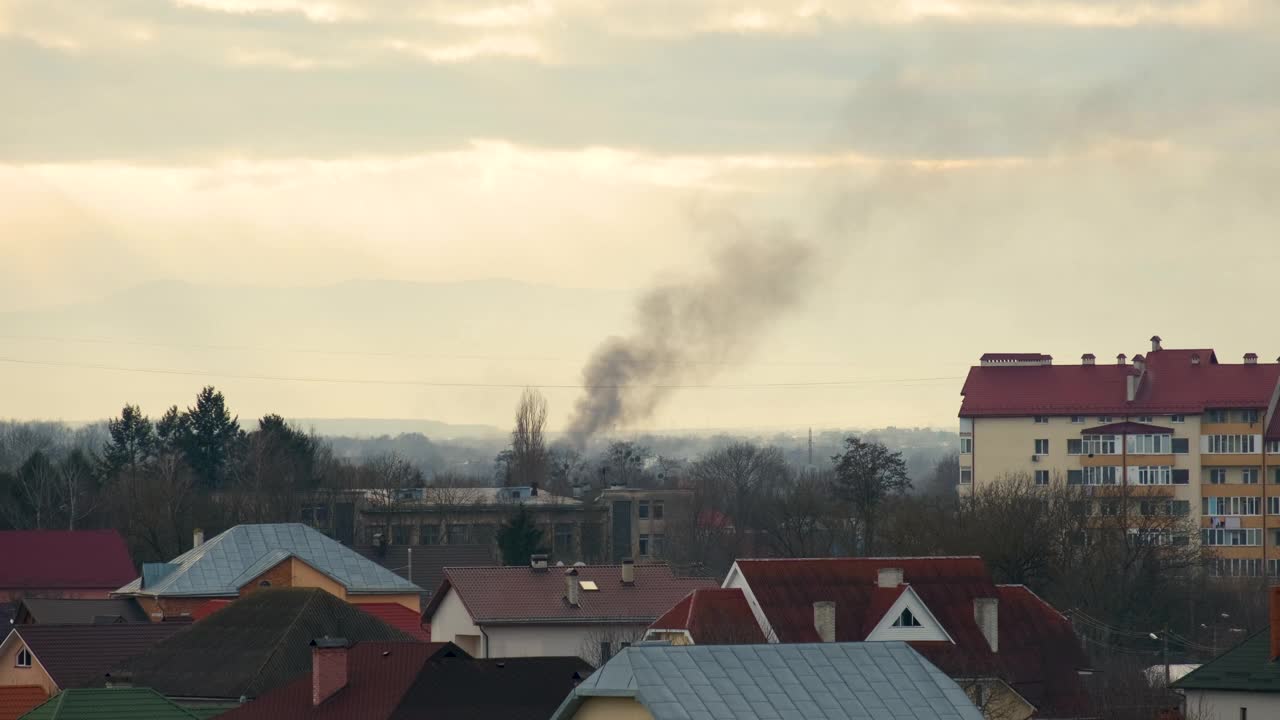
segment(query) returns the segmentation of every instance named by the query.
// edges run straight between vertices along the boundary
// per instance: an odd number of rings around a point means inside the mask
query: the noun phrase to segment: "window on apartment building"
[[[1268,566],[1267,574],[1272,577],[1280,576],[1280,560],[1272,559],[1267,560],[1267,568]]]
[[[1034,416],[1034,423],[1039,424],[1049,424],[1049,416]]]
[[[301,521],[305,524],[318,529],[324,529],[329,527],[329,509],[327,505],[321,504],[304,505],[301,509]]]
[[[1209,480],[1210,484],[1226,484],[1227,480],[1227,470],[1224,468],[1214,468],[1209,470]]]
[[[1273,484],[1280,485],[1280,468],[1276,468],[1274,471]]]
[[[660,559],[665,557],[665,534],[658,533],[651,536],[650,545],[650,555]]]
[[[1091,513],[1091,501],[1071,501],[1069,507],[1071,514],[1076,517],[1088,517]]]
[[[1079,455],[1083,454],[1083,441],[1079,439],[1067,439],[1067,455]]]
[[[404,524],[392,525],[391,542],[395,545],[405,545],[409,544],[410,526]]]
[[[1085,420],[1084,416],[1071,416],[1069,421],[1073,424],[1083,424]]]
[[[1113,500],[1105,500],[1100,503],[1100,514],[1104,516],[1115,516],[1119,514],[1120,506],[1120,502]]]
[[[17,653],[15,661],[15,667],[22,668],[28,668],[32,667],[32,655],[28,648],[22,647]]]
[[[643,519],[648,519],[650,515],[650,501],[639,501],[637,504],[637,510],[638,518]]]
[[[1108,455],[1117,454],[1117,436],[1113,435],[1087,435],[1082,438],[1082,454],[1093,455]]]
[[[904,608],[902,612],[892,625],[894,627],[920,627],[922,626],[918,619],[914,616],[908,608]]]
[[[1083,470],[1073,470],[1069,469],[1067,472],[1067,481],[1068,485],[1083,485]]]
[[[1109,416],[1098,416],[1098,423],[1109,423],[1113,421],[1113,417]]]
[[[642,557],[648,557],[650,553],[650,536],[647,534],[640,534],[638,544],[638,554]]]
[[[959,476],[959,484],[964,485],[972,484],[972,472],[971,468],[961,468]]]
[[[1213,454],[1251,454],[1256,452],[1256,436],[1247,434],[1227,434],[1223,435],[1207,435],[1207,452]]]
[[[1178,469],[1174,468],[1171,473],[1171,480],[1173,485],[1189,485],[1190,477],[1190,471],[1187,469]]]
[[[1177,424],[1185,423],[1185,415],[1170,415],[1170,422]]]
[[[1210,409],[1206,411],[1205,417],[1205,421],[1209,423],[1225,423],[1229,421],[1229,411],[1221,409]]]
[[[1260,514],[1261,505],[1260,498],[1243,496],[1215,497],[1202,497],[1202,514],[1209,516],[1255,516]]]
[[[1116,484],[1118,479],[1119,472],[1117,466],[1105,466],[1101,467],[1087,467],[1081,469],[1081,484],[1088,485],[1103,485]]]
[[[1240,416],[1241,422],[1252,424],[1259,422],[1259,411],[1255,409],[1248,409],[1240,411]]]
[[[1173,500],[1170,504],[1170,512],[1173,516],[1180,517],[1185,517],[1190,515],[1190,500]]]
[[[1202,532],[1202,544],[1209,546],[1224,546],[1253,547],[1262,545],[1262,530],[1249,528],[1243,529],[1204,528]]]
[[[1136,482],[1141,485],[1164,485],[1173,484],[1172,475],[1172,468],[1169,466],[1137,466],[1131,477],[1136,476]]]
[[[1170,445],[1171,452],[1174,454],[1189,454],[1189,438],[1171,438]]]
[[[556,523],[554,526],[553,543],[553,552],[559,559],[572,554],[573,548],[573,525],[570,523]]]
[[[419,544],[424,545],[438,545],[440,542],[440,526],[436,524],[424,524],[419,527]]]
[[[480,523],[472,526],[471,531],[470,543],[480,545],[493,545],[496,541],[498,526],[492,523]]]
[[[1049,439],[1034,439],[1034,453],[1037,455],[1045,455],[1049,454]]]
[[[454,524],[450,523],[447,528],[447,544],[452,545],[457,545],[468,544],[470,540],[470,526],[466,524]]]
[[[1142,500],[1139,504],[1139,511],[1142,516],[1153,516],[1158,514],[1158,507],[1159,501],[1147,500]]]
[[[1036,485],[1049,485],[1050,475],[1049,470],[1036,470],[1034,473],[1034,481]]]
[[[1267,498],[1267,513],[1270,515],[1280,515],[1280,496],[1271,496]]]
[[[664,520],[664,501],[654,501],[652,504],[652,519],[657,520]]]
[[[1241,480],[1243,484],[1258,484],[1259,480],[1259,469],[1255,468],[1244,468],[1241,472]]]
[[[1171,435],[1146,434],[1144,435],[1132,435],[1127,437],[1127,451],[1132,454],[1169,454],[1171,450]]]
[[[1266,443],[1266,452],[1271,453],[1280,454],[1280,440],[1271,440]]]
[[[973,438],[969,437],[960,437],[960,454],[972,454],[973,450]]]
[[[1218,577],[1260,577],[1262,570],[1262,559],[1226,558],[1213,558],[1208,564],[1210,575]]]
[[[1146,423],[1151,423],[1155,421],[1153,416],[1137,416],[1137,422]]]

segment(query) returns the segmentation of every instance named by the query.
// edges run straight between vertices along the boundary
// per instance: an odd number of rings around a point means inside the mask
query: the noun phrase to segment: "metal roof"
[[[886,720],[981,720],[982,715],[956,683],[903,642],[780,644],[701,646],[635,646],[625,649],[575,689],[553,716],[553,720],[569,720],[584,701],[592,697],[630,697],[647,709],[656,720],[686,720],[720,718],[740,720],[802,720],[806,718],[878,718]]]
[[[242,585],[289,557],[295,557],[344,586],[349,593],[360,594],[389,593],[422,593],[421,588],[312,528],[298,523],[279,524],[237,525],[169,562],[174,568],[144,589],[141,577],[119,589],[117,593],[162,596],[233,596]]]

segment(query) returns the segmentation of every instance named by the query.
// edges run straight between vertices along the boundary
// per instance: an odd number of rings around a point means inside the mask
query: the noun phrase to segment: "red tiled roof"
[[[226,599],[210,599],[196,607],[191,612],[191,617],[193,621],[199,621],[204,619],[231,604],[234,600]]]
[[[1280,440],[1280,408],[1278,408],[1272,418],[1265,435],[1265,440]]]
[[[766,639],[741,589],[702,588],[692,592],[650,626],[650,630],[686,630],[696,644],[741,644],[764,643]]]
[[[0,720],[16,720],[49,698],[47,694],[41,686],[21,686],[0,686]]]
[[[1047,361],[1052,360],[1052,356],[1039,353],[986,353],[980,357],[980,362],[1026,362]]]
[[[101,686],[106,673],[119,669],[124,662],[146,652],[164,640],[190,627],[190,623],[118,623],[95,625],[28,625],[14,626],[10,637],[25,644],[60,689]]]
[[[1118,422],[1081,430],[1081,435],[1090,435],[1107,434],[1118,435],[1141,434],[1173,434],[1173,429],[1137,422]]]
[[[1134,402],[1126,402],[1126,378],[1136,370],[1132,365],[973,366],[960,393],[964,396],[960,413],[961,417],[994,417],[1038,414],[1057,415],[1086,414],[1120,415],[1201,413],[1208,408],[1266,408],[1280,377],[1280,364],[1219,364],[1212,349],[1196,350],[1157,350],[1145,355],[1146,368]],[[1192,355],[1200,355],[1200,364],[1192,365]]]
[[[569,567],[552,567],[542,571],[522,566],[467,568],[447,568],[440,590],[433,595],[424,615],[429,621],[450,588],[454,589],[476,623],[524,623],[533,624],[609,620],[648,625],[690,592],[699,588],[717,587],[713,579],[676,577],[666,564],[636,564],[634,585],[622,585],[619,565],[601,565]],[[566,572],[571,569],[578,571],[578,581],[594,581],[599,589],[594,591],[580,590],[578,607],[570,607],[565,599]]]
[[[38,530],[34,531],[0,531],[0,556],[6,560],[0,564],[0,589],[115,589],[135,578],[137,573],[122,537],[114,530],[87,530],[75,531]]]
[[[1047,715],[1069,712],[1087,702],[1076,671],[1088,665],[1066,619],[1023,587],[997,586],[979,557],[941,557],[933,558],[844,558],[801,560],[739,560],[736,564],[780,643],[818,642],[819,638],[813,624],[813,602],[833,600],[836,604],[836,641],[863,641],[905,589],[877,587],[877,575],[880,568],[902,568],[905,582],[943,626],[954,642],[910,642],[925,657],[953,677],[993,676],[1004,678]],[[974,619],[973,602],[976,598],[999,598],[999,652],[994,654]]]
[[[430,642],[430,633],[424,630],[420,614],[397,603],[360,603],[353,606],[381,620],[387,624],[423,642]]]

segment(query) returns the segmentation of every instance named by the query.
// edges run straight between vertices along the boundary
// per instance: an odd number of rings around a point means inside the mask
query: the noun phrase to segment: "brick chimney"
[[[348,656],[349,644],[346,639],[325,637],[312,640],[312,705],[317,707],[348,684]]]
[[[621,583],[626,586],[635,586],[635,571],[634,560],[628,557],[621,560]]]
[[[1280,586],[1272,586],[1270,590],[1269,616],[1270,626],[1269,632],[1270,644],[1269,659],[1273,662],[1280,658]]]
[[[820,642],[831,643],[836,642],[836,603],[832,601],[818,601],[813,603],[814,627],[818,635]]]
[[[998,598],[974,598],[973,605],[975,622],[990,646],[992,652],[998,652]]]
[[[1082,365],[1091,366],[1096,364],[1096,356],[1092,353],[1087,353],[1081,356]]]
[[[576,568],[571,568],[565,572],[565,598],[570,607],[579,607],[579,598],[580,588],[578,580],[578,572]]]
[[[879,588],[895,588],[903,584],[904,576],[904,572],[902,568],[880,568],[878,571],[877,584]]]

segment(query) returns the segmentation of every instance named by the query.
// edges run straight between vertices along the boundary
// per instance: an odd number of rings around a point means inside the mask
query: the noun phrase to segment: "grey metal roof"
[[[957,684],[903,642],[864,642],[850,643],[693,646],[633,646],[621,652],[575,689],[553,716],[553,720],[569,720],[587,697],[630,697],[645,707],[656,720],[841,720],[982,720],[983,716]]]
[[[422,593],[421,588],[312,528],[302,524],[280,524],[238,525],[170,561],[174,569],[144,588],[141,577],[119,589],[118,593],[165,596],[206,596],[235,595],[241,586],[290,556],[296,557],[343,585],[349,593]]]

